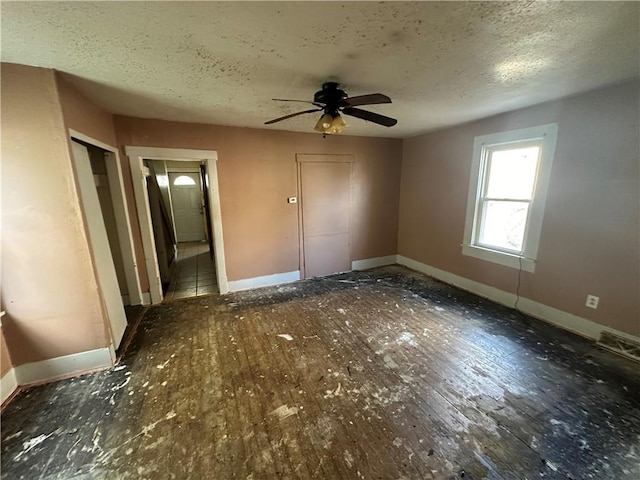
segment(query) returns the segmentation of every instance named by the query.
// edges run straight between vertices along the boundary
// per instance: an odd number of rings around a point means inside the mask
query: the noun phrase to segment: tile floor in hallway
[[[216,276],[215,265],[209,253],[209,246],[207,242],[186,242],[178,244],[178,250],[176,264],[169,287],[165,295],[165,300],[171,300],[212,294],[218,292]]]

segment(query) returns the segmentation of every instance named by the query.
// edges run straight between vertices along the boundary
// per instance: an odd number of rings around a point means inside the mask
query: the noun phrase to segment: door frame
[[[209,201],[212,218],[212,232],[208,232],[213,236],[217,279],[220,293],[228,293],[228,286],[224,248],[217,166],[218,155],[217,151],[154,147],[148,147],[127,145],[124,150],[129,159],[136,205],[139,221],[146,267],[149,279],[151,303],[156,304],[162,302],[163,296],[162,285],[159,272],[155,242],[153,237],[145,172],[144,160],[187,161],[205,162],[210,181],[209,188]]]
[[[350,173],[350,194],[349,217],[349,247],[351,251],[351,218],[353,198],[353,165],[356,157],[352,154],[296,154],[297,176],[297,187],[299,199],[298,206],[298,223],[299,259],[300,279],[306,279],[306,273],[304,247],[304,224],[303,211],[304,193],[302,189],[302,163],[347,163],[351,164]],[[350,250],[350,259],[352,257]]]
[[[70,142],[75,139],[106,151],[105,162],[116,223],[119,242],[121,250],[130,305],[142,305],[146,303],[142,292],[139,273],[135,256],[134,243],[129,212],[127,208],[121,162],[118,149],[72,129],[68,129]],[[87,182],[91,183],[92,188],[96,187],[92,176],[88,179],[86,175],[80,176],[74,159],[77,181],[84,187]],[[85,215],[91,215],[96,213],[87,211]],[[93,252],[96,257],[98,252]]]
[[[106,321],[105,326],[110,340],[109,347],[111,359],[115,360],[115,350],[119,347],[127,326],[127,321],[121,291],[118,280],[101,207],[92,169],[88,147],[76,138],[69,137],[69,151],[74,169],[74,176],[77,182],[78,192],[94,274],[103,313]]]

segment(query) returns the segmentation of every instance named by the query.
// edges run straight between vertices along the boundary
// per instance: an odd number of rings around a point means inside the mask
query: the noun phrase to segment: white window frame
[[[544,211],[557,140],[558,126],[556,123],[475,137],[473,151],[462,253],[479,259],[534,273],[538,249]],[[541,152],[523,240],[523,248],[520,254],[478,245],[477,240],[480,227],[480,202],[486,177],[486,167],[490,152],[498,147],[508,147],[510,143],[515,148],[533,144],[541,145]]]

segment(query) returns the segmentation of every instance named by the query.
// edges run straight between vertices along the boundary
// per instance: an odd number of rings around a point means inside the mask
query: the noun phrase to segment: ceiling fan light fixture
[[[327,133],[327,130],[332,127],[331,126],[333,121],[334,120],[332,115],[328,113],[324,113],[320,118],[316,124],[314,128],[314,130],[315,130],[321,133]]]
[[[342,116],[338,112],[334,115],[328,113],[324,113],[315,125],[314,130],[324,134],[338,134],[342,132],[347,126]]]
[[[338,134],[342,132],[346,127],[347,126],[343,118],[340,114],[336,114],[333,118],[333,119],[329,128],[326,133],[334,134]]]

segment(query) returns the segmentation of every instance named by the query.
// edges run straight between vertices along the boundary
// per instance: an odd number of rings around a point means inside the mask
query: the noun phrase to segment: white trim
[[[388,256],[369,258],[370,259],[356,260],[352,261],[352,270],[364,270],[372,268],[390,265],[397,263],[397,255],[388,255]]]
[[[128,156],[135,156],[153,160],[178,161],[195,161],[199,162],[203,160],[218,160],[217,151],[211,150],[203,150],[159,147],[131,146],[127,145],[124,150]]]
[[[198,164],[198,166],[175,167],[168,167],[167,165],[166,169],[167,173],[200,173],[200,164]]]
[[[143,172],[143,160],[200,161],[205,160],[209,179],[209,194],[217,277],[220,292],[225,293],[229,291],[227,280],[223,238],[223,232],[220,203],[217,168],[217,151],[133,146],[125,146],[125,152],[129,158],[136,204],[140,225],[145,261],[149,278],[151,303],[160,303],[163,298],[162,285],[157,261],[156,246],[153,238],[146,181]]]
[[[149,305],[151,304],[151,300],[150,293],[148,292],[144,292],[142,295],[142,305]]]
[[[95,139],[73,129],[69,128],[68,130],[70,137],[74,138],[83,142],[88,143],[94,146],[112,153],[117,153],[118,151],[116,147],[103,143]]]
[[[535,270],[535,260],[516,255],[503,252],[498,252],[490,249],[486,249],[478,246],[470,245],[463,245],[462,250],[463,254],[513,268],[533,273]]]
[[[513,268],[521,268],[526,271],[534,272],[542,226],[542,222],[557,140],[558,130],[558,125],[556,123],[480,136],[474,139],[468,194],[462,250],[463,255],[467,255]],[[524,237],[523,252],[522,256],[502,252],[474,245],[475,233],[478,226],[476,220],[477,205],[483,188],[482,184],[484,179],[480,175],[487,149],[493,146],[511,143],[516,144],[533,140],[542,141],[542,150],[537,173],[533,196],[530,205],[530,210]]]
[[[221,212],[221,208],[217,164],[217,159],[206,159],[206,168],[209,181],[209,208],[211,216],[211,226],[214,232],[208,232],[213,234],[216,269],[219,290],[221,294],[227,293],[229,290],[226,268],[226,264],[224,244],[223,227]]]
[[[105,158],[105,162],[108,173],[109,181],[109,186],[113,204],[118,236],[120,245],[127,287],[129,294],[129,300],[132,305],[138,305],[142,303],[142,293],[138,269],[135,254],[130,217],[126,206],[124,185],[121,165],[117,151],[116,153],[108,152]],[[117,179],[116,183],[112,179]]]
[[[293,271],[289,272],[275,274],[238,280],[228,282],[228,291],[232,292],[281,284],[294,282],[301,279],[300,271]]]
[[[518,309],[534,317],[554,324],[562,328],[595,340],[598,340],[602,332],[608,332],[616,335],[636,342],[640,342],[640,337],[635,336],[597,323],[592,321],[545,305],[526,298],[520,298],[518,305]]]
[[[353,154],[344,154],[322,153],[313,153],[309,154],[301,153],[296,153],[296,162],[301,163],[355,163],[355,158]]]
[[[135,258],[135,252],[130,217],[126,203],[123,175],[118,148],[108,145],[72,129],[68,129],[70,137],[98,147],[108,152],[105,162],[113,206],[119,241],[121,249],[130,304],[136,305],[142,304],[142,294],[137,264]]]
[[[147,175],[143,163],[143,158],[138,156],[133,156],[126,146],[126,152],[129,157],[135,201],[139,220],[145,262],[149,284],[150,303],[160,303],[163,297],[162,286],[157,258],[157,253],[153,235],[150,213],[150,208],[146,180]]]
[[[85,146],[71,139],[70,152],[75,168],[75,172],[79,190],[79,195],[84,215],[89,246],[92,255],[100,297],[107,319],[112,343],[116,349],[123,337],[127,322],[116,272],[96,188],[94,182],[88,150]]]
[[[518,310],[534,317],[591,339],[597,340],[601,332],[605,331],[635,341],[640,341],[638,337],[599,324],[592,321],[540,303],[526,298],[521,297],[518,301]],[[439,269],[398,254],[398,264],[420,272],[449,284],[509,307],[513,308],[517,299],[516,295]]]
[[[16,390],[18,388],[18,384],[15,372],[15,368],[12,368],[8,371],[7,371],[0,381],[0,404],[4,403]]]
[[[399,254],[397,263],[447,283],[489,299],[501,304],[513,307],[516,299],[515,295],[451,273],[414,260]]]
[[[110,367],[114,364],[109,346],[108,347],[92,350],[25,364],[14,367],[17,384],[21,386],[52,381],[68,376]]]

